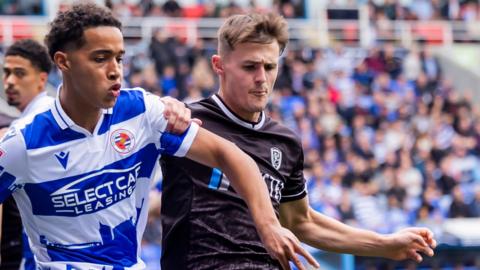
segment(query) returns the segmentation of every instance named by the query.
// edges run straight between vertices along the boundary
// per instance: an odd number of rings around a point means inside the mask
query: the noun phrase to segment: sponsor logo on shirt
[[[55,156],[60,163],[64,169],[66,169],[68,161],[69,154],[68,150],[67,152],[63,152],[62,150],[62,152],[55,154]]]
[[[5,151],[4,150],[0,148],[0,158],[4,156],[5,155]]]
[[[106,170],[97,175],[95,174],[84,177],[66,185],[51,194],[51,199],[54,210],[58,213],[62,212],[79,214],[99,211],[110,205],[120,201],[131,196],[135,188],[139,173],[141,162],[132,167],[127,169],[118,169]],[[103,179],[99,184],[82,188],[75,188],[81,183],[97,181]]]
[[[266,173],[262,174],[262,176],[266,183],[270,193],[270,197],[275,200],[275,201],[280,202],[281,198],[281,194],[284,187],[284,183],[280,180]]]
[[[135,190],[138,178],[145,174],[142,170],[142,161],[136,164],[127,168],[108,168],[79,177],[62,179],[55,182],[48,182],[30,186],[26,185],[25,189],[29,195],[46,199],[45,203],[32,205],[32,210],[35,215],[78,216],[96,212],[107,208],[115,204],[131,197]]]
[[[135,144],[135,140],[133,135],[130,131],[123,129],[118,129],[113,132],[111,138],[111,143],[114,149],[118,152],[122,154],[126,154],[130,152],[134,149]]]

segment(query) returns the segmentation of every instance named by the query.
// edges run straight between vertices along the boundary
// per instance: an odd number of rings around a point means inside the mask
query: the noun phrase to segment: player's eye
[[[275,69],[276,67],[276,65],[272,64],[269,64],[265,65],[265,70],[270,71]]]
[[[94,61],[98,63],[102,63],[106,61],[106,57],[100,56],[98,56],[94,58]]]
[[[25,76],[26,75],[25,71],[21,70],[16,70],[18,71],[14,71],[14,75],[20,78]]]
[[[255,69],[255,65],[246,65],[242,67],[244,68],[243,69],[247,71],[254,71]]]

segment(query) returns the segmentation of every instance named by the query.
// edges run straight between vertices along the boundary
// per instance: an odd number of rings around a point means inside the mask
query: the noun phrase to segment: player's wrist
[[[259,221],[255,223],[257,223],[257,229],[261,235],[264,235],[271,232],[273,228],[277,228],[282,226],[281,225],[277,218],[263,218]]]
[[[375,241],[378,245],[376,249],[375,248],[377,256],[378,256],[386,258],[390,258],[389,254],[390,248],[395,240],[392,234],[386,234],[388,235],[381,234],[377,234]]]

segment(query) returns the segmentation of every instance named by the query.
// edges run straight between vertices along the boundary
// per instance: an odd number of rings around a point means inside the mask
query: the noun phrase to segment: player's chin
[[[109,109],[115,106],[117,99],[118,98],[107,98],[107,100],[106,98],[102,104],[102,108],[105,109]]]
[[[267,106],[268,102],[268,97],[265,97],[260,99],[256,102],[256,106],[258,106],[258,107],[263,109],[264,108]]]

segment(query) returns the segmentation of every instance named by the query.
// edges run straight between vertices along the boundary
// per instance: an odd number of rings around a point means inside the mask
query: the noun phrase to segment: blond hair
[[[254,43],[267,44],[277,41],[280,48],[280,54],[282,53],[288,42],[288,28],[286,20],[282,17],[273,13],[263,14],[257,14],[240,15],[234,15],[229,17],[220,28],[218,32],[218,54],[223,55],[234,50],[237,44],[250,42]]]

